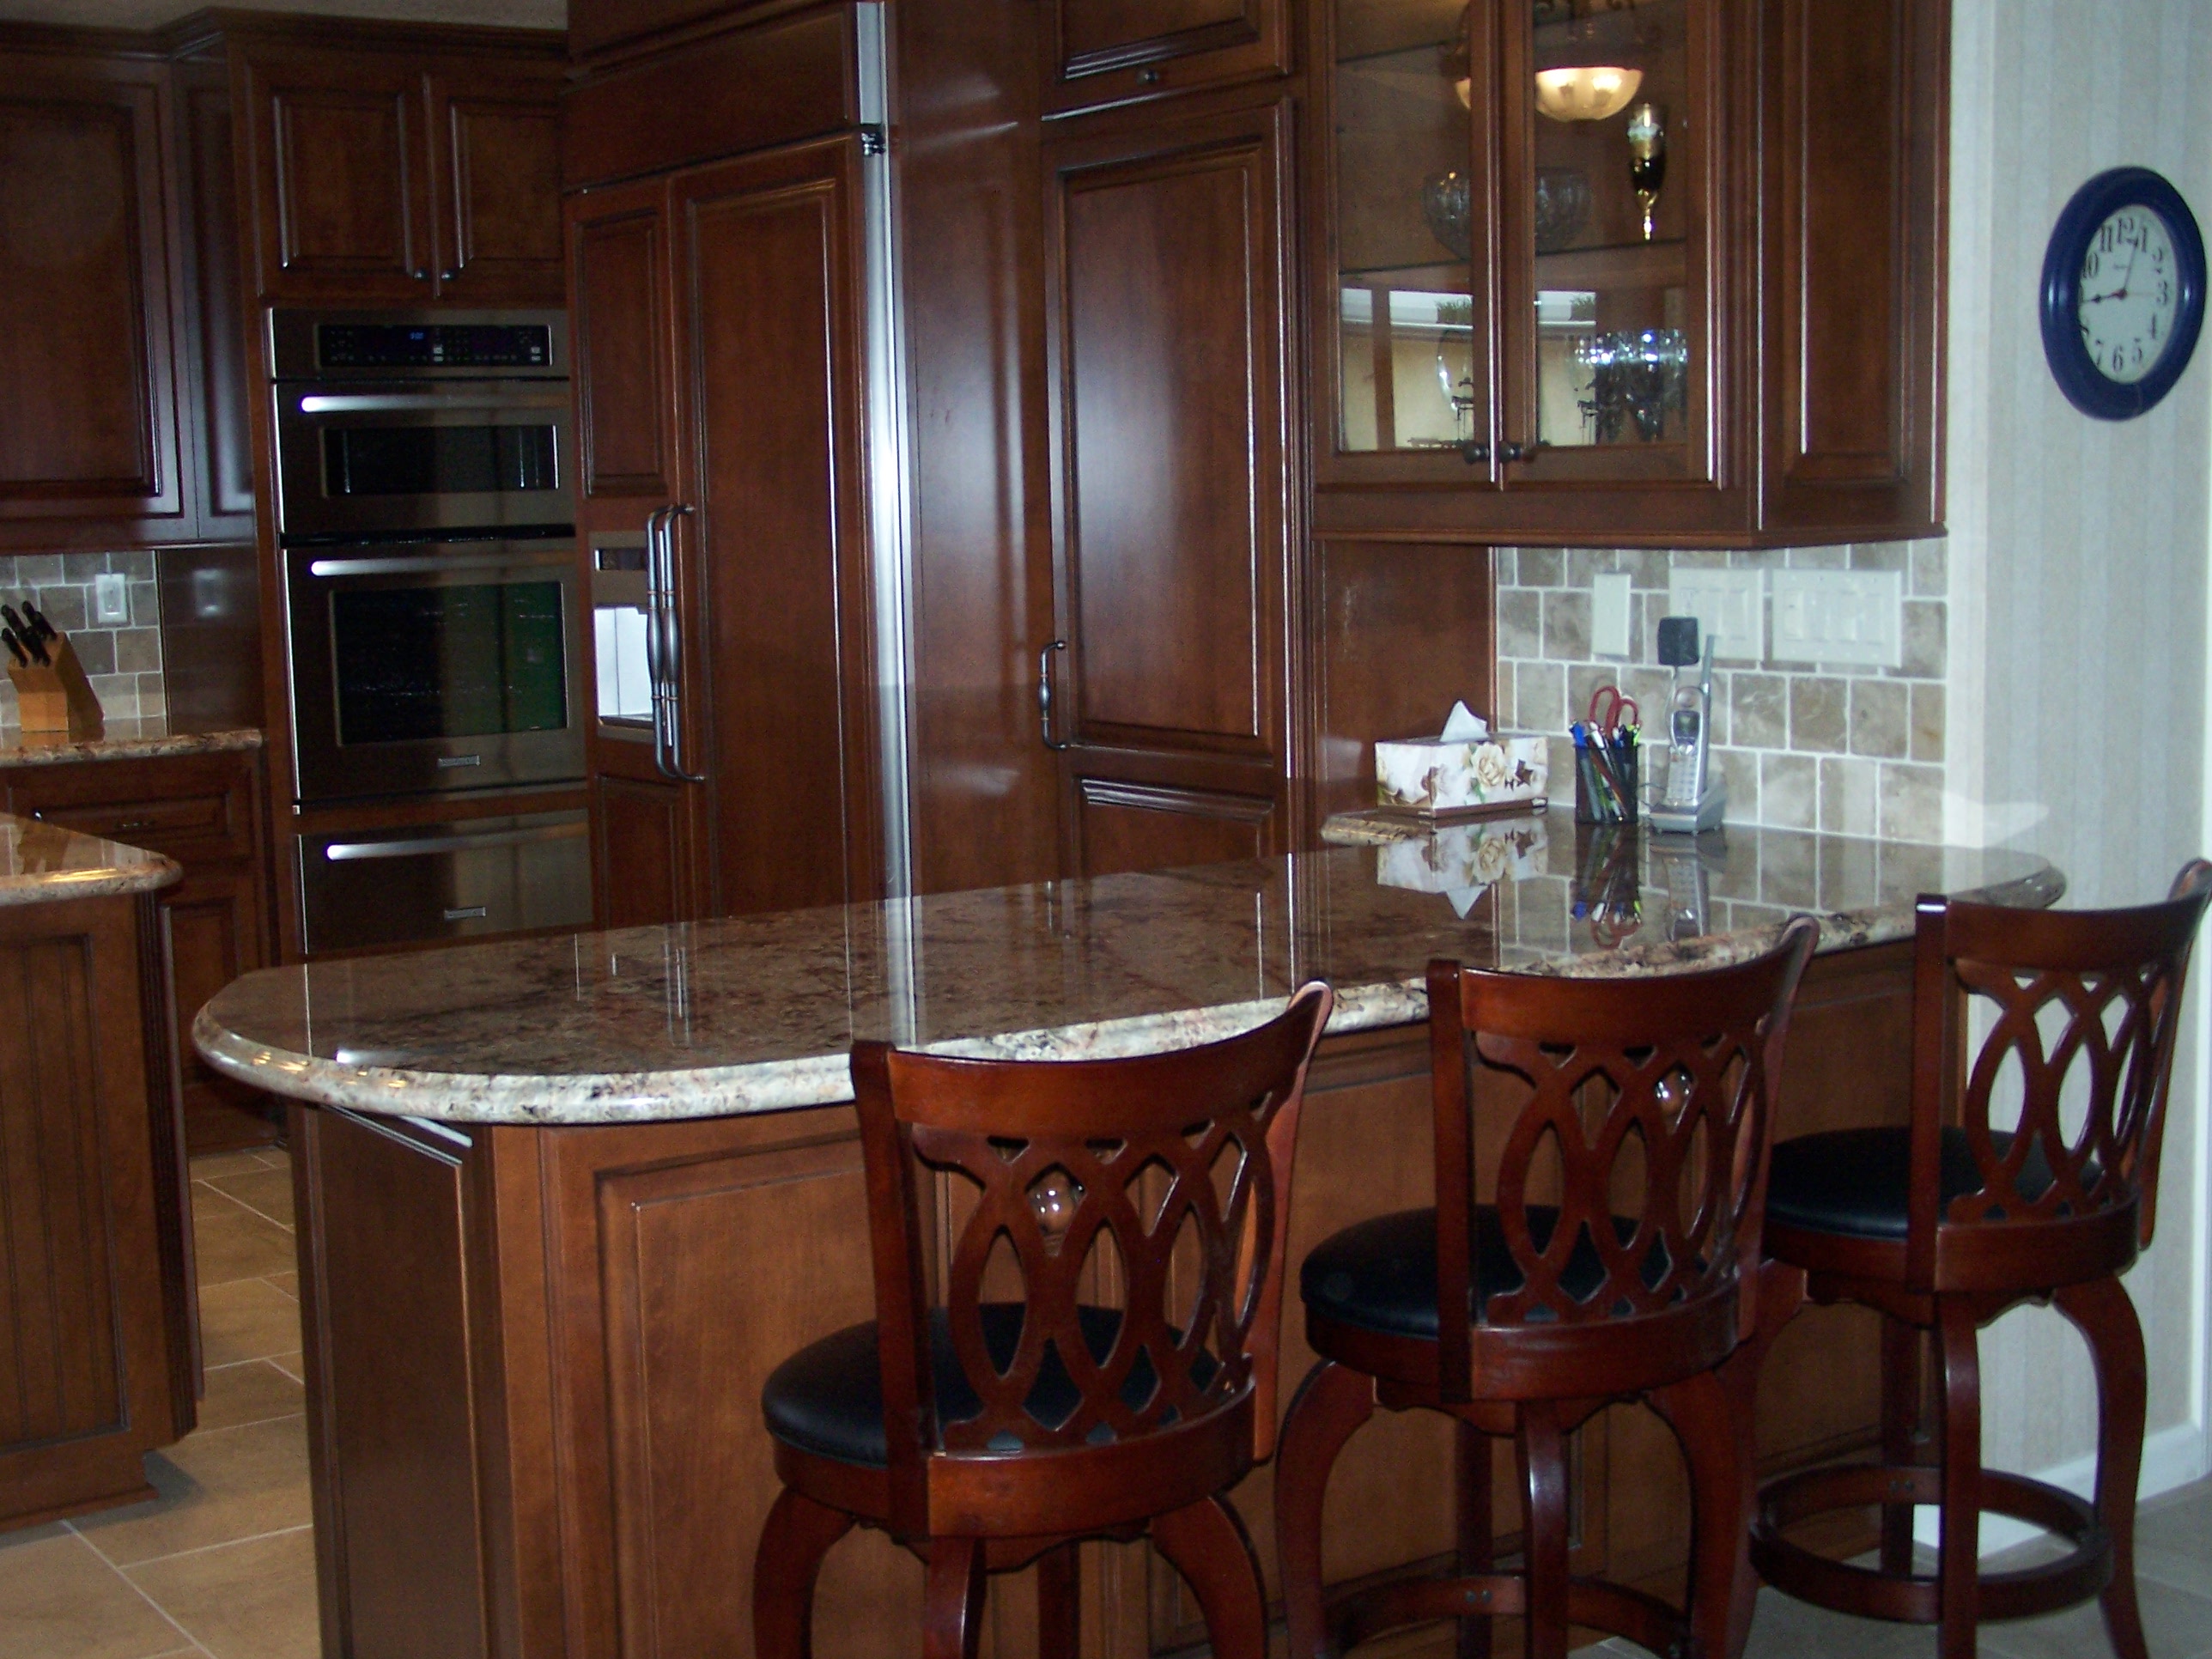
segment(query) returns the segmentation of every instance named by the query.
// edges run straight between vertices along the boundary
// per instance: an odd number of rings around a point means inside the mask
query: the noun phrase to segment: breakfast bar
[[[1792,914],[1817,915],[1822,939],[1793,1024],[1778,1133],[1905,1120],[1912,901],[1925,891],[2042,908],[2063,892],[2061,873],[2031,855],[1740,827],[1692,840],[1576,822],[1560,811],[1419,832],[1376,818],[1339,820],[1324,850],[1279,858],[595,934],[550,936],[270,969],[239,980],[200,1012],[193,1038],[213,1066],[290,1105],[325,1650],[455,1654],[749,1653],[750,1555],[775,1484],[757,1399],[766,1372],[806,1341],[872,1315],[865,1193],[845,1055],[864,1036],[947,1053],[1046,1058],[1158,1052],[1256,1025],[1312,977],[1336,987],[1337,1009],[1311,1079],[1293,1194],[1290,1260],[1349,1221],[1431,1200],[1424,966],[1437,955],[1545,975],[1642,975],[1744,959],[1770,946]],[[1576,1565],[1664,1587],[1686,1553],[1680,1459],[1667,1430],[1641,1408],[1616,1407],[1583,1430],[1577,1455]],[[1332,1583],[1441,1556],[1452,1547],[1447,1426],[1409,1416],[1363,1430],[1330,1486]],[[1838,1361],[1863,1312],[1808,1312],[1776,1348],[1760,1404],[1761,1458],[1778,1468],[1869,1443],[1878,1407],[1868,1368]],[[1084,1547],[1084,1622],[1104,1651],[1132,1657],[1188,1646],[1203,1629],[1186,1591],[1143,1545]],[[872,1533],[832,1553],[818,1594],[819,1650],[861,1656],[908,1650],[921,1567]],[[1259,1470],[1237,1496],[1273,1583],[1267,1470]],[[1029,1597],[994,1587],[993,1640],[1024,1645]],[[1294,1316],[1284,1332],[1287,1378],[1310,1362]]]

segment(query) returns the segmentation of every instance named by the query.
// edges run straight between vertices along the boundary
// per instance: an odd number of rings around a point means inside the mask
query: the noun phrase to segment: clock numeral
[[[2098,243],[2099,252],[2111,252],[2115,244],[2115,228],[2112,222],[2108,221],[2100,230]]]
[[[2100,254],[2093,250],[2084,259],[2082,268],[2082,275],[2085,279],[2092,279],[2098,276],[2100,265]]]

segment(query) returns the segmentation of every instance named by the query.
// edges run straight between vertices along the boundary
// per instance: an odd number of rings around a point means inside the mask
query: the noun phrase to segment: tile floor
[[[264,1151],[198,1160],[191,1168],[208,1389],[195,1433],[148,1462],[159,1500],[0,1537],[0,1659],[318,1659],[319,1638],[313,1569],[289,1167],[282,1152]],[[2146,1504],[2138,1519],[2138,1590],[2153,1659],[2212,1659],[2212,1480]],[[1763,1590],[1747,1659],[1933,1659],[1932,1632],[1831,1616]],[[2094,1604],[2047,1619],[1984,1627],[1979,1646],[1992,1659],[2097,1659],[2111,1651]],[[1613,1659],[1641,1650],[1613,1642],[1583,1650],[1578,1659]]]
[[[316,1659],[320,1645],[313,1553],[289,1166],[282,1152],[270,1150],[196,1160],[191,1168],[207,1388],[195,1433],[147,1462],[158,1500],[0,1536],[0,1659]]]

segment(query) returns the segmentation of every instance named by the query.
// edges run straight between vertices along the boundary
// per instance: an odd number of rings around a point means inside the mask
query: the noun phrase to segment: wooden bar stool
[[[1749,1476],[1716,1371],[1753,1320],[1766,1154],[1789,1008],[1818,929],[1802,917],[1757,962],[1715,971],[1632,980],[1575,980],[1486,972],[1439,960],[1429,968],[1437,1206],[1346,1228],[1312,1250],[1301,1273],[1309,1340],[1319,1356],[1285,1423],[1275,1480],[1291,1659],[1319,1659],[1400,1625],[1460,1617],[1462,1655],[1488,1653],[1490,1617],[1523,1614],[1532,1659],[1561,1659],[1572,1622],[1598,1627],[1667,1654],[1692,1629],[1717,1653],[1741,1564]],[[1656,1597],[1569,1574],[1567,1434],[1608,1402],[1648,1396],[1684,1442],[1698,1514],[1688,1620]],[[1325,1604],[1322,1576],[1323,1496],[1338,1452],[1377,1407],[1441,1411],[1458,1419],[1458,1561],[1449,1576],[1395,1580]],[[1489,1436],[1515,1439],[1522,1473],[1526,1571],[1492,1571]],[[1533,1091],[1506,1137],[1491,1203],[1476,1202],[1474,1104],[1478,1076]]]
[[[2146,1659],[2133,1578],[2132,1528],[2145,1410],[2145,1358],[2140,1327],[2119,1276],[2151,1239],[2167,1088],[2189,952],[2212,887],[2212,864],[2185,866],[2166,902],[2131,910],[2051,913],[1921,899],[1916,935],[1911,1127],[1831,1132],[1785,1141],[1774,1150],[1766,1224],[1771,1274],[1752,1362],[1803,1299],[1868,1304],[1882,1314],[1883,1453],[1881,1464],[1806,1470],[1761,1491],[1750,1547],[1759,1575],[1787,1594],[1838,1611],[1939,1626],[1944,1659],[1973,1655],[1978,1620],[2030,1617],[2097,1595],[2120,1659]],[[2088,1340],[2100,1393],[2095,1502],[1981,1465],[1978,1330],[2014,1304],[2051,1301]],[[1882,1510],[1880,1566],[1861,1569],[1811,1553],[1784,1534],[1790,1525],[1831,1510],[1877,1505]],[[2032,1570],[1983,1577],[1978,1571],[1979,1516],[1986,1510],[2028,1522],[2073,1544],[2067,1558]],[[1936,1505],[1940,1517],[1939,1567],[1932,1577],[1912,1571],[1912,1504]],[[1917,1443],[1923,1332],[1934,1339],[1941,1408],[1929,1445]],[[1970,1005],[1989,1014],[1988,1033],[1971,1051]]]
[[[963,1659],[975,1653],[985,1574],[1040,1562],[1040,1650],[1046,1659],[1073,1659],[1078,1649],[1075,1540],[1149,1536],[1192,1585],[1220,1659],[1265,1659],[1266,1613],[1261,1580],[1243,1526],[1222,1494],[1272,1449],[1276,1417],[1275,1369],[1290,1176],[1306,1070],[1333,1002],[1326,986],[1309,984],[1276,1020],[1242,1036],[1200,1048],[1126,1060],[1048,1063],[935,1058],[862,1042],[852,1055],[868,1187],[878,1321],[837,1332],[800,1352],[770,1375],[762,1399],[783,1488],[759,1539],[753,1583],[758,1659],[803,1659],[810,1651],[812,1594],[823,1555],[856,1522],[884,1528],[926,1561],[926,1659]],[[948,1173],[954,1195],[939,1218],[925,1171]],[[945,1220],[952,1243],[940,1272],[924,1242]]]

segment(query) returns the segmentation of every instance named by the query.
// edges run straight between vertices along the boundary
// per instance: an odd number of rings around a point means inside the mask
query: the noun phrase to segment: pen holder
[[[66,636],[59,635],[47,643],[52,665],[9,665],[8,672],[18,696],[21,726],[25,734],[65,734],[70,742],[94,741],[104,734],[104,717],[101,707]]]
[[[1639,747],[1633,736],[1617,743],[1587,740],[1579,733],[1575,737],[1576,817],[1577,823],[1635,823],[1638,820]]]

